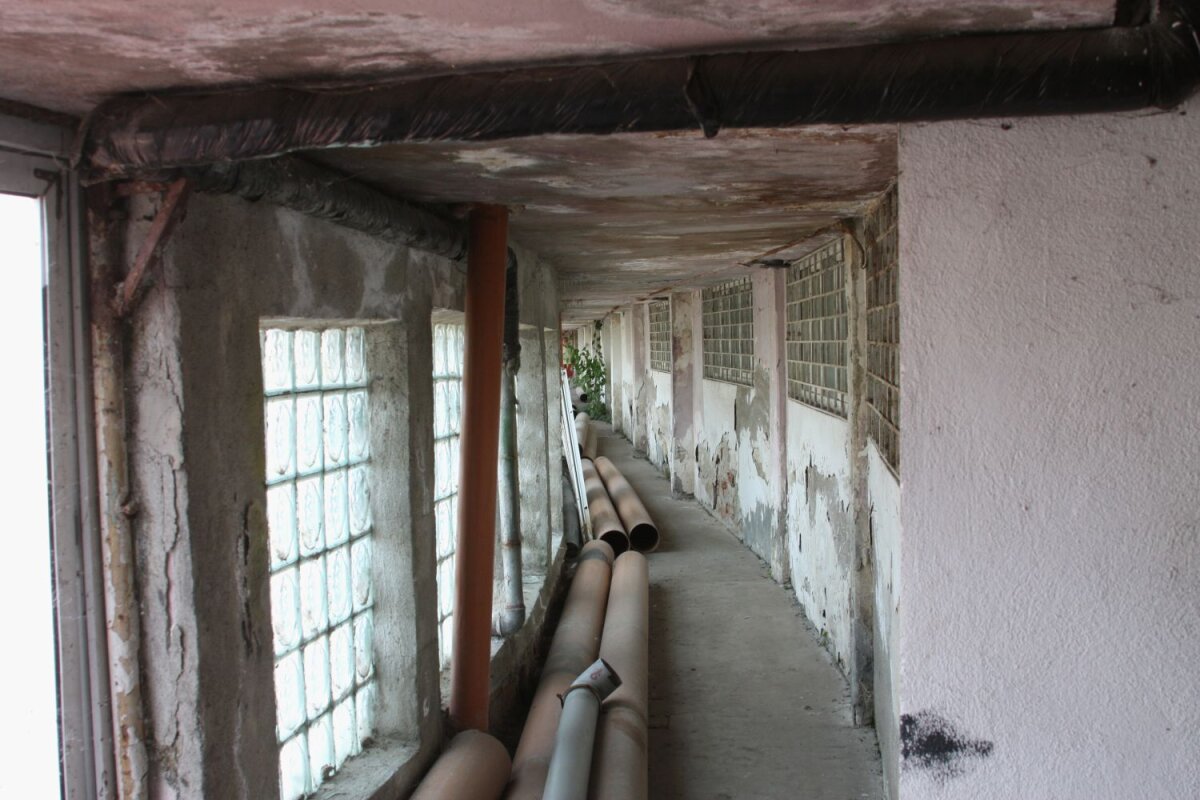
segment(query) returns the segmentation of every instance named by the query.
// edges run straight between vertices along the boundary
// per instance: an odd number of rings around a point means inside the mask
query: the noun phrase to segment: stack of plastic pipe
[[[542,800],[587,800],[598,718],[603,701],[621,685],[620,677],[603,659],[599,659],[580,674],[562,698],[563,707]]]
[[[604,624],[614,554],[611,547],[603,541],[592,541],[583,547],[560,621],[554,635],[539,685],[532,703],[513,762],[511,777],[505,797],[509,800],[541,800],[562,712],[560,697],[570,688],[576,677],[598,658],[601,631]]]
[[[645,556],[629,551],[618,558],[614,566],[600,652],[603,659],[622,675],[623,683],[603,704],[597,732],[590,781],[589,800],[646,800],[648,792],[648,645],[649,617],[648,565]]]
[[[651,552],[659,546],[660,538],[658,530],[641,500],[628,481],[607,457],[600,457],[594,460],[594,467],[604,485],[623,527],[627,533],[630,545],[635,550],[641,552]]]
[[[599,540],[607,542],[618,555],[629,549],[629,538],[614,505],[592,460],[582,460],[584,483],[593,535]]]

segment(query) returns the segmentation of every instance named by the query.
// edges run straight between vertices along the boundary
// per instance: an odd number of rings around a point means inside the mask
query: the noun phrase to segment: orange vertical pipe
[[[490,645],[496,509],[501,367],[507,249],[507,209],[497,205],[476,205],[470,213],[470,237],[465,298],[465,335],[460,470],[456,554],[456,582],[449,710],[451,719],[458,729],[489,729]]]

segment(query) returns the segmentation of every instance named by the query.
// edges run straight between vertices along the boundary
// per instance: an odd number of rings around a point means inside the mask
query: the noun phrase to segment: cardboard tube
[[[582,463],[585,489],[587,497],[589,515],[591,520],[593,536],[609,544],[617,556],[629,549],[629,538],[611,499],[592,460],[583,459]]]
[[[649,617],[648,563],[640,553],[629,552],[620,556],[615,562],[601,647],[601,657],[621,675],[623,683],[603,704],[597,731],[589,794],[590,800],[646,800],[648,792],[648,639]]]
[[[511,764],[507,751],[499,741],[486,733],[470,730],[457,735],[435,763],[410,800],[499,800],[509,774]]]
[[[603,482],[621,523],[628,535],[631,547],[640,552],[649,552],[658,548],[660,541],[660,536],[657,528],[636,492],[626,479],[609,459],[601,457],[594,460],[595,469]]]
[[[583,547],[560,621],[554,635],[537,691],[531,705],[513,763],[512,772],[505,798],[509,800],[541,800],[562,712],[559,696],[568,690],[577,676],[597,659],[608,596],[613,551],[605,542],[593,541]]]

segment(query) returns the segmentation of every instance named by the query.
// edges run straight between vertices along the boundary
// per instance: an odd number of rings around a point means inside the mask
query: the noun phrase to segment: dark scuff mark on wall
[[[991,756],[995,745],[991,741],[970,739],[950,720],[930,710],[901,715],[900,729],[902,764],[905,771],[912,769],[927,771],[936,782],[943,784],[954,778],[961,777],[973,768],[978,761]]]

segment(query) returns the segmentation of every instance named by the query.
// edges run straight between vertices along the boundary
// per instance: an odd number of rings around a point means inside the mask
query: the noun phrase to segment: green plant
[[[593,340],[594,350],[587,347],[579,348],[568,344],[565,349],[564,356],[565,363],[571,368],[575,382],[583,393],[587,395],[586,411],[593,420],[610,421],[609,410],[605,402],[605,394],[607,382],[607,366],[603,358],[598,333]]]

